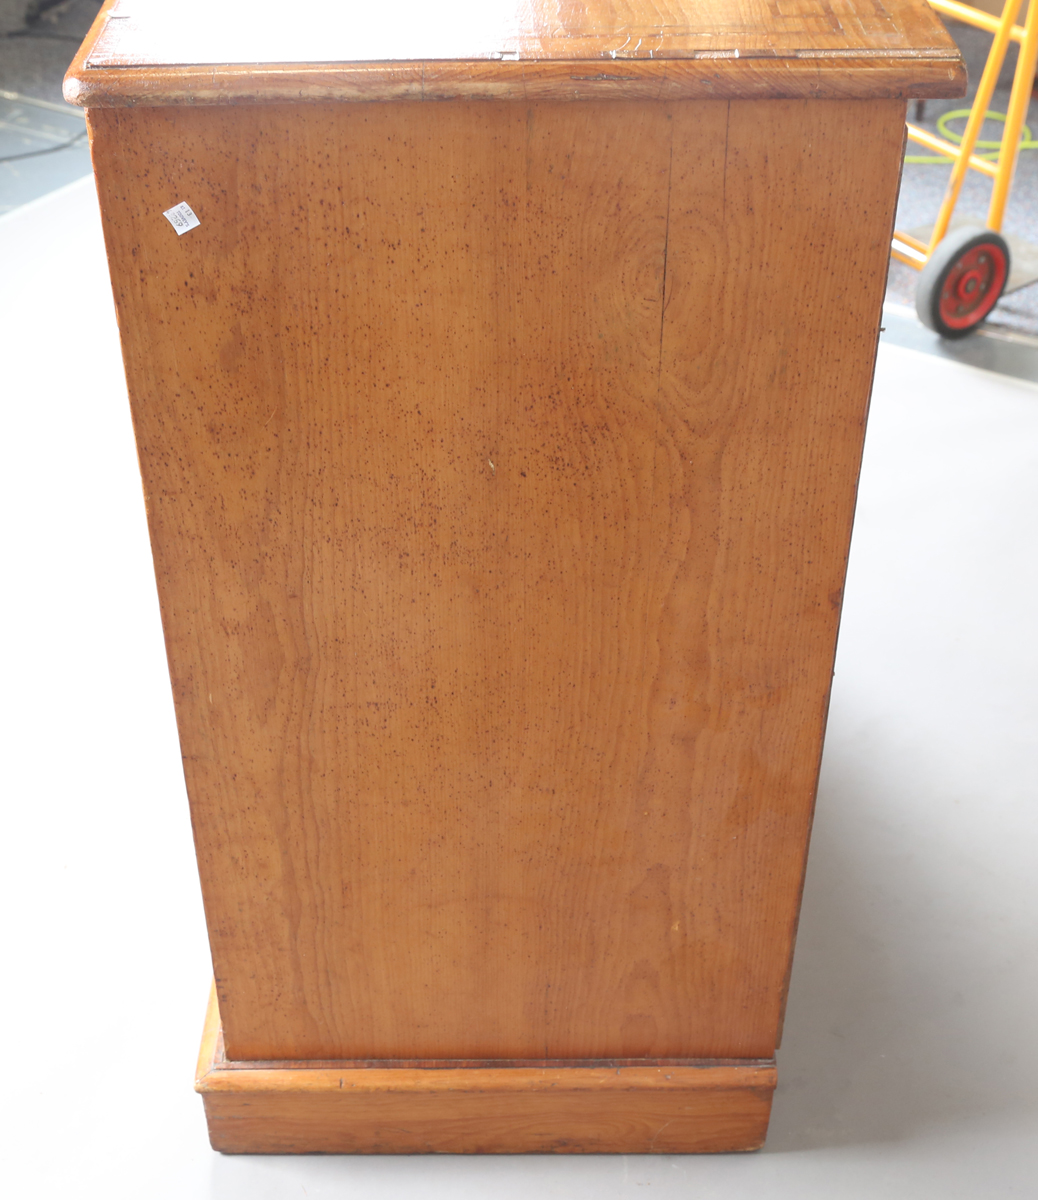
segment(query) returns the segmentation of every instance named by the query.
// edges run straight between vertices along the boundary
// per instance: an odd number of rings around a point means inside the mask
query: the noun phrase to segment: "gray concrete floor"
[[[1038,590],[1038,386],[896,346],[881,345],[818,806],[771,1133],[763,1152],[743,1156],[447,1158],[223,1157],[211,1153],[191,1077],[208,985],[209,963],[117,338],[92,184],[86,179],[0,220],[0,327],[5,331],[5,408],[1,471],[8,587],[3,588],[5,864],[0,880],[10,984],[0,995],[5,1043],[3,1182],[9,1195],[53,1200],[262,1200],[287,1197],[402,1198],[554,1196],[600,1200],[648,1195],[697,1200],[962,1200],[1034,1196],[1038,1159],[1036,898],[1038,815],[1035,777],[1038,657],[1033,598]],[[62,326],[40,319],[59,295],[65,308]]]
[[[49,5],[32,0],[0,0],[0,87],[32,98],[62,104],[61,84],[68,66],[101,6],[101,0],[63,0]]]
[[[32,20],[33,0],[0,0],[0,216],[91,172],[83,111],[63,103],[61,92],[62,77],[99,8],[101,0],[63,0]]]

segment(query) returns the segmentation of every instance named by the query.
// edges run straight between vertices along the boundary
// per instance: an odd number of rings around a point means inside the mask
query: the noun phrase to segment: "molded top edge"
[[[286,18],[284,6],[271,0],[253,0],[247,8],[230,0],[107,0],[67,75],[66,99],[84,105],[207,103],[297,99],[590,98],[637,95],[647,99],[657,85],[658,98],[789,95],[842,96],[961,95],[966,77],[960,56],[936,14],[923,0],[442,0],[399,0],[389,11],[350,0],[315,0],[301,20]]]

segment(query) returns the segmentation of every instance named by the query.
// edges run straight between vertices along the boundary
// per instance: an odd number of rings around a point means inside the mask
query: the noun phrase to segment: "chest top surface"
[[[958,51],[925,0],[498,0],[398,0],[386,6],[353,0],[319,0],[292,11],[279,0],[176,0],[107,0],[68,76],[67,98],[81,104],[208,102],[273,99],[592,98],[631,95],[641,98],[775,95],[958,95],[966,82]]]

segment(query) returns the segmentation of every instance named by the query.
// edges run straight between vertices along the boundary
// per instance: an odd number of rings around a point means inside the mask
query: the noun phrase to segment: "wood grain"
[[[477,4],[398,3],[389,19],[381,8],[327,3],[309,7],[306,21],[285,20],[283,6],[256,0],[244,22],[230,0],[143,5],[140,0],[108,0],[69,72],[64,93],[71,103],[100,106],[340,100],[359,101],[471,99],[564,100],[794,97],[893,98],[964,95],[967,78],[958,51],[930,7],[917,0],[685,0],[636,0],[591,4],[553,0],[482,0]]]
[[[222,1056],[219,1017],[214,993],[209,1005],[195,1087],[203,1095],[213,1148],[228,1153],[677,1153],[757,1150],[764,1140],[775,1082],[775,1066],[771,1061],[726,1065],[699,1063],[623,1067],[612,1064],[549,1067],[445,1065],[439,1069],[367,1067],[339,1063],[322,1067],[228,1063]]]
[[[904,104],[890,101],[643,102],[101,109],[89,113],[225,1034],[232,1059],[770,1059],[795,930],[900,163]],[[186,199],[202,224],[178,239],[161,212]]]

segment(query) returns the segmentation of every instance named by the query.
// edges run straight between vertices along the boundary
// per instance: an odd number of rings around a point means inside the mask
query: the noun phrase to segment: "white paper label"
[[[178,236],[182,236],[186,232],[200,225],[200,221],[191,208],[186,202],[180,202],[163,213],[175,230]]]

